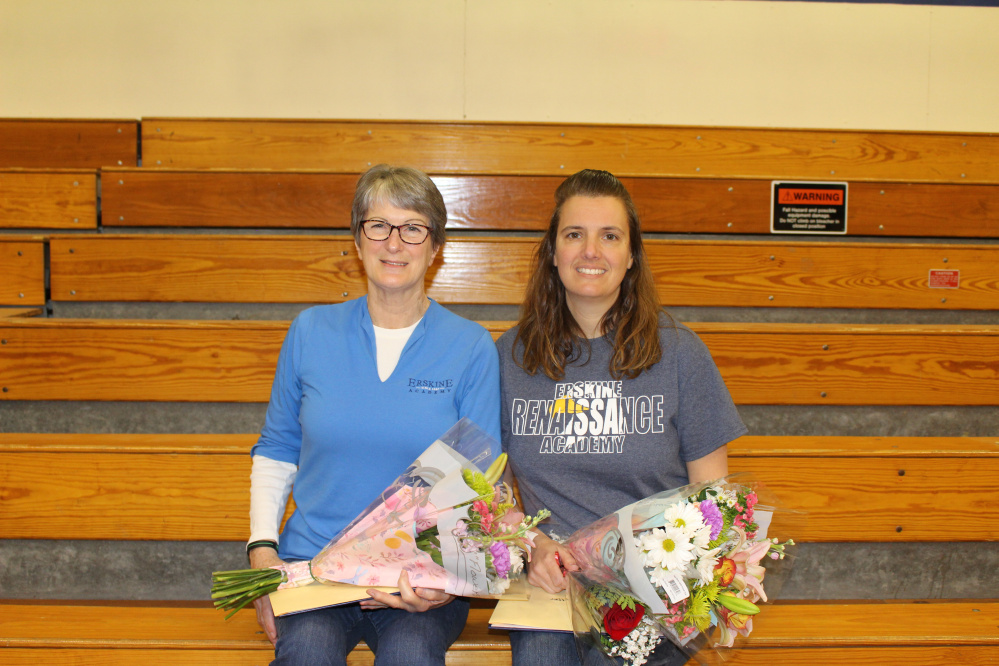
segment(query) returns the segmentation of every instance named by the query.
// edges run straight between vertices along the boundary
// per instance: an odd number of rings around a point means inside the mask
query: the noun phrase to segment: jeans
[[[457,598],[450,603],[423,613],[416,613],[395,609],[362,610],[357,603],[321,609],[276,618],[278,637],[272,666],[343,666],[346,662],[347,654],[363,639],[375,654],[375,666],[445,665],[444,654],[461,633],[467,619],[469,604],[467,599]]]
[[[596,650],[590,650],[584,663],[578,655],[574,634],[567,632],[531,631],[510,631],[510,639],[514,666],[595,666],[603,664],[624,663],[620,658],[612,660],[599,654]],[[646,662],[647,666],[681,666],[688,661],[688,656],[665,637]]]

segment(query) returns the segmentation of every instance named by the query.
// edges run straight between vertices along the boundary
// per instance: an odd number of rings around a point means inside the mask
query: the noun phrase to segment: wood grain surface
[[[0,434],[0,533],[10,538],[201,540],[244,540],[249,494],[250,450],[256,435],[180,435]],[[767,487],[762,497],[775,496],[782,507],[807,513],[776,515],[771,534],[790,535],[800,541],[999,541],[999,507],[992,494],[968,492],[967,488],[994,488],[999,481],[999,441],[987,438],[937,438],[920,446],[906,439],[872,442],[870,438],[816,438],[771,437],[739,439],[731,445],[730,466],[733,472],[747,472]],[[883,455],[878,447],[891,449]]]
[[[21,306],[40,306],[46,304],[45,277],[45,240],[39,237],[0,236],[0,266],[2,270],[3,278],[0,282],[0,305]]]
[[[766,241],[700,241],[650,240],[644,245],[664,305],[689,306],[956,309],[999,309],[999,247],[993,245]],[[275,302],[328,303],[352,299],[366,292],[366,279],[350,236],[127,235],[55,235],[50,240],[52,300],[61,301]],[[536,238],[450,238],[427,275],[427,294],[443,303],[519,304],[530,272]],[[949,271],[956,276],[956,288],[934,288],[930,271]]]
[[[74,171],[0,170],[0,228],[97,229],[97,171]]]
[[[136,166],[138,162],[138,120],[88,120],[0,119],[0,167],[85,168],[98,168],[104,166]]]
[[[999,603],[984,601],[929,601],[778,603],[768,604],[754,620],[753,634],[738,641],[723,663],[744,666],[839,664],[909,664],[928,666],[945,663],[986,664],[999,655],[995,627],[999,613]],[[258,628],[252,610],[243,610],[226,622],[207,602],[8,602],[0,605],[0,626],[4,627],[0,648],[4,663],[24,665],[76,663],[126,665],[142,663],[249,665],[268,660],[273,650]],[[466,628],[447,656],[449,666],[510,664],[509,644],[506,632],[487,630],[491,607],[472,607]],[[371,663],[371,652],[362,644],[347,660],[353,666]]]
[[[348,229],[350,225],[350,209],[358,174],[290,171],[186,171],[134,168],[130,169],[103,169],[102,174],[102,196],[103,224],[109,227],[199,227]]]
[[[33,665],[78,663],[131,666],[138,664],[178,664],[188,666],[265,665],[273,656],[273,648],[261,631],[252,612],[243,610],[226,622],[222,613],[203,603],[178,603],[167,606],[127,604],[73,605],[54,603],[38,605],[0,604],[0,659],[6,664],[28,664],[27,658],[34,654]],[[466,628],[447,654],[448,666],[508,666],[511,662],[507,633],[490,631],[487,624],[492,608],[471,608]],[[347,657],[349,666],[372,666],[375,656],[363,642]]]
[[[268,400],[278,354],[288,322],[189,322],[174,324],[161,322],[95,321],[89,323],[66,320],[39,320],[37,329],[25,328],[22,321],[3,320],[0,326],[0,362],[3,387],[0,399],[154,400],[264,402]]]
[[[999,183],[999,167],[993,157],[999,152],[999,135],[977,134],[697,127],[449,122],[251,120],[148,118],[142,122],[143,161],[145,166],[188,168],[314,168],[360,174],[376,161],[417,166],[429,173],[464,173],[566,176],[584,168],[604,168],[620,176],[754,177],[773,179],[845,180],[874,180],[906,182]]]
[[[987,326],[878,325],[726,324],[695,323],[690,326],[708,346],[736,404],[941,405],[999,405],[999,327]],[[287,322],[225,321],[17,320],[0,320],[0,375],[3,385],[0,400],[117,400],[266,402]],[[486,322],[495,336],[512,322]]]
[[[244,228],[349,228],[351,203],[358,174],[307,171],[143,169],[102,169],[104,226],[188,228],[193,227]],[[849,184],[847,235],[913,237],[999,237],[999,186],[878,182],[858,182]],[[623,178],[635,202],[644,232],[770,234],[771,181],[754,179],[696,178]],[[448,229],[544,231],[547,227],[554,203],[554,192],[563,179],[557,176],[461,175],[432,175],[444,198],[448,213]]]
[[[43,314],[43,309],[39,307],[28,308],[6,307],[0,307],[0,318],[34,317]]]

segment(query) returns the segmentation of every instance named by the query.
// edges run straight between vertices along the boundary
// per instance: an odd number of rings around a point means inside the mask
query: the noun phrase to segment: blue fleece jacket
[[[300,466],[292,493],[297,508],[281,533],[279,556],[285,559],[311,559],[327,542],[360,513],[436,439],[463,417],[468,417],[499,441],[499,371],[497,350],[489,333],[482,326],[457,316],[433,301],[405,346],[394,372],[384,383],[379,379],[373,326],[365,297],[344,303],[310,308],[299,314],[291,324],[280,353],[265,424],[252,453]]]

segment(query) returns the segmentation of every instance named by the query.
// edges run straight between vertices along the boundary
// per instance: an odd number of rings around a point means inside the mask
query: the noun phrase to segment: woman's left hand
[[[442,591],[430,588],[413,588],[410,584],[407,572],[403,571],[400,576],[398,586],[400,591],[399,595],[392,594],[374,589],[366,590],[372,599],[359,602],[362,609],[374,609],[390,607],[413,612],[422,612],[451,603],[455,596]]]

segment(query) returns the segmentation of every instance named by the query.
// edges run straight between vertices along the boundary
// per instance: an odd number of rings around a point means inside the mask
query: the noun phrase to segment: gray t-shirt
[[[613,345],[605,338],[591,340],[591,355],[583,351],[580,359],[566,368],[564,379],[557,382],[540,373],[530,377],[514,362],[512,346],[518,328],[511,329],[497,341],[500,357],[502,405],[501,420],[502,442],[519,485],[525,511],[531,514],[544,507],[552,511],[552,518],[541,526],[546,532],[564,536],[636,500],[688,483],[685,462],[698,459],[748,432],[706,347],[690,329],[679,324],[661,328],[662,361],[634,379],[613,380],[608,369]]]

